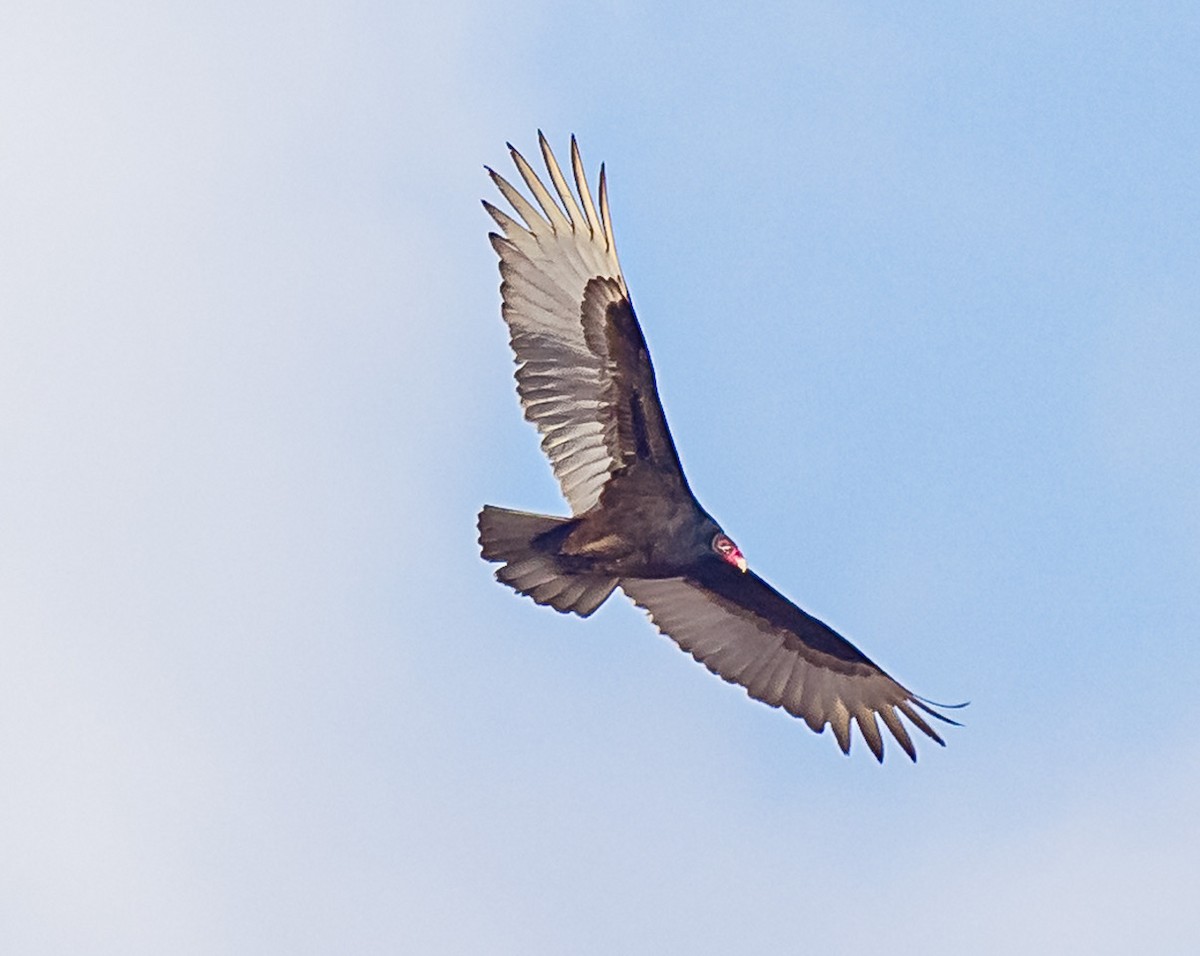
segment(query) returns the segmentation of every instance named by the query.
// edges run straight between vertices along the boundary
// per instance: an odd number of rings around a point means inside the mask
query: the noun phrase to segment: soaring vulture
[[[648,613],[655,626],[720,678],[743,686],[751,697],[803,719],[815,733],[830,725],[842,752],[850,752],[852,720],[880,762],[885,751],[877,717],[914,762],[917,753],[902,716],[928,738],[945,745],[925,717],[955,723],[897,682],[842,636],[791,602],[748,568],[742,552],[695,499],[685,478],[658,396],[652,364],[617,257],[603,165],[599,173],[598,205],[587,183],[577,143],[571,138],[572,190],[544,137],[538,134],[549,186],[510,144],[511,157],[536,206],[494,170],[487,172],[520,221],[484,200],[484,206],[500,229],[489,236],[499,259],[503,315],[515,357],[517,388],[526,418],[534,424],[573,515],[567,519],[485,505],[477,520],[483,558],[501,564],[496,579],[541,604],[587,618],[618,588]]]

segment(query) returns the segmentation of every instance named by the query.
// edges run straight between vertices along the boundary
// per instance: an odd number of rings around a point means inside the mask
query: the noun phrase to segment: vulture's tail
[[[478,523],[481,552],[485,560],[505,563],[496,572],[496,579],[517,591],[530,597],[537,603],[550,606],[561,612],[572,612],[586,618],[606,600],[618,583],[617,578],[571,573],[563,570],[555,554],[558,542],[553,532],[574,520],[507,509],[486,505],[480,513]]]

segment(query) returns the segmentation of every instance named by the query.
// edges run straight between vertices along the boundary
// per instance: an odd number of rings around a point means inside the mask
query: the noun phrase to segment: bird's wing
[[[484,206],[500,228],[489,236],[500,259],[502,314],[509,327],[517,366],[517,387],[526,417],[538,428],[544,449],[574,515],[582,514],[596,504],[609,476],[639,457],[683,477],[658,398],[653,371],[616,254],[603,167],[599,179],[599,208],[591,196],[576,141],[571,141],[571,165],[577,194],[572,191],[544,137],[538,136],[554,196],[522,156],[510,146],[511,156],[538,209],[498,173],[488,172],[521,221],[517,221],[485,200]]]
[[[819,734],[828,722],[843,752],[849,752],[853,719],[876,758],[883,762],[883,742],[876,716],[914,762],[917,753],[900,715],[939,744],[945,744],[921,713],[955,724],[902,686],[831,628],[804,612],[752,572],[745,573],[716,560],[701,562],[690,576],[665,579],[622,579],[621,587],[635,603],[647,611],[658,629],[722,679],[743,686],[752,697],[804,719]]]

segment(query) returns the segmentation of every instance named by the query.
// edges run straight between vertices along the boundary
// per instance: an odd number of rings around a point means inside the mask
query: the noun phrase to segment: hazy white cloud
[[[416,640],[411,591],[393,594],[408,562],[445,560],[433,540],[441,518],[415,506],[438,482],[464,437],[446,432],[470,396],[441,396],[454,343],[440,316],[463,315],[458,257],[473,235],[452,235],[432,217],[430,142],[479,178],[461,137],[475,126],[461,108],[449,124],[439,105],[463,86],[462,8],[409,32],[381,7],[372,18],[317,4],[284,10],[42,8],[5,30],[6,132],[4,309],[7,337],[0,373],[6,451],[3,566],[6,663],[3,698],[5,947],[25,952],[235,951],[344,944],[360,917],[356,890],[338,890],[360,866],[362,847],[341,847],[339,837],[370,844],[358,807],[378,774],[393,797],[407,790],[351,746],[365,728],[398,721],[388,701],[418,679],[400,653],[379,649]],[[384,917],[362,935],[392,950]],[[359,713],[333,702],[358,699]]]

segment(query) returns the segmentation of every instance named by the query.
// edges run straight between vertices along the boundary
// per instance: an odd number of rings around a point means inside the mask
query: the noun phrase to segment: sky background
[[[796,2],[787,4],[506,3],[12,3],[0,15],[0,951],[19,954],[916,952],[1196,953],[1200,791],[1200,178],[1200,16],[1194,4]],[[485,163],[510,172],[506,139],[533,155],[540,127],[561,155],[576,132],[590,170],[607,161],[618,244],[690,483],[762,574],[922,695],[972,704],[914,767],[893,746],[884,767],[725,685],[681,653],[619,595],[586,623],[539,608],[493,582],[475,547],[475,513],[484,502],[561,513],[566,509],[516,401],[485,212]]]

